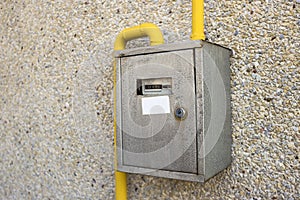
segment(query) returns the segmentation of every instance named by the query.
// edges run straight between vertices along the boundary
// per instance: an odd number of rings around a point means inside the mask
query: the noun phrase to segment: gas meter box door
[[[232,141],[215,140],[212,156],[204,156],[206,148],[203,136],[211,131],[210,126],[205,124],[214,123],[215,114],[220,113],[210,113],[210,107],[214,101],[214,94],[218,98],[218,89],[214,89],[214,79],[219,77],[213,75],[214,71],[209,70],[209,66],[205,66],[205,54],[213,60],[210,49],[203,51],[203,41],[190,41],[185,43],[163,45],[125,50],[114,52],[116,60],[116,85],[117,152],[117,170],[131,173],[135,173],[202,182],[217,172],[226,165],[228,165],[228,150],[230,158],[230,147],[222,148]],[[229,52],[220,47],[216,47],[218,53]],[[230,129],[221,134],[222,138],[229,133]],[[205,84],[204,72],[209,76]],[[223,159],[222,164],[217,163]],[[229,91],[230,89],[230,77],[229,79]],[[224,57],[230,56],[225,53]],[[206,164],[206,159],[210,162]],[[208,47],[212,45],[207,43]],[[207,117],[203,118],[206,113]]]
[[[153,54],[130,56],[121,58],[121,88],[122,110],[122,135],[123,165],[154,169],[161,169],[193,173],[197,173],[196,137],[195,104],[194,66],[193,55],[193,50],[183,50],[174,52],[165,52]],[[176,115],[175,111],[180,108],[184,109],[185,113],[185,119],[179,119]]]

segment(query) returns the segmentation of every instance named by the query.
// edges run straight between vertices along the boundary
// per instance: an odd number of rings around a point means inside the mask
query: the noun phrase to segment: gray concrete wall
[[[183,0],[171,1],[59,1],[0,1],[0,8],[0,139],[0,199],[114,199],[113,158],[113,119],[112,110],[113,66],[112,53],[115,37],[123,28],[146,22],[153,22],[162,29],[167,43],[189,39],[191,29],[191,2]],[[136,175],[129,175],[128,194],[131,199],[299,199],[300,157],[299,115],[300,85],[299,69],[300,27],[300,4],[298,0],[280,1],[269,0],[263,1],[211,1],[205,1],[205,28],[207,40],[233,49],[232,70],[233,152],[233,161],[230,167],[204,184],[186,182]],[[148,44],[144,38],[135,42],[130,42],[129,47]]]

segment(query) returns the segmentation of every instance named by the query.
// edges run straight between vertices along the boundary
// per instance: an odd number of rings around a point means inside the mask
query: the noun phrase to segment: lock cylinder
[[[185,109],[181,107],[177,108],[176,108],[174,112],[174,114],[175,118],[179,120],[183,120],[186,119],[187,113]]]

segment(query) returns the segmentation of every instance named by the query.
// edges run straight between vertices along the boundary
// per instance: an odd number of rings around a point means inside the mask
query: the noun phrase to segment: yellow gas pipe
[[[192,30],[191,39],[194,40],[205,40],[204,27],[204,0],[192,0]]]
[[[138,26],[136,26],[129,28],[124,29],[117,37],[114,46],[114,50],[124,50],[128,41],[142,37],[149,37],[151,46],[162,44],[164,43],[164,41],[163,36],[159,28],[155,25],[151,23],[145,23]],[[114,119],[114,142],[115,164],[115,196],[116,200],[126,200],[127,198],[127,178],[126,173],[117,171],[117,158],[116,153],[117,155],[116,136],[116,97],[116,63],[114,63]]]
[[[114,46],[114,50],[121,50],[125,49],[126,43],[128,41],[139,38],[144,37],[149,37],[151,46],[162,44],[164,43],[163,36],[159,28],[155,25],[151,23],[145,23],[138,26],[136,26],[129,28],[124,29],[117,37]]]

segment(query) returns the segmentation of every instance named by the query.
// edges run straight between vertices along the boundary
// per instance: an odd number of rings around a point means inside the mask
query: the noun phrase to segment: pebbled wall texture
[[[188,40],[191,32],[191,1],[183,0],[166,1],[152,0],[125,1],[77,0],[40,0],[1,0],[0,5],[0,143],[0,199],[114,199],[113,144],[113,110],[112,106],[113,72],[113,61],[112,54],[115,37],[122,29],[146,22],[156,23],[162,30],[167,43]],[[157,199],[161,200],[188,199],[300,199],[300,105],[300,2],[296,0],[230,0],[225,1],[205,0],[205,29],[207,40],[231,48],[234,52],[231,61],[233,137],[232,156],[234,161],[227,169],[203,184],[136,175],[128,175],[128,191],[129,199]],[[147,39],[141,39],[128,43],[127,48],[149,45]]]

